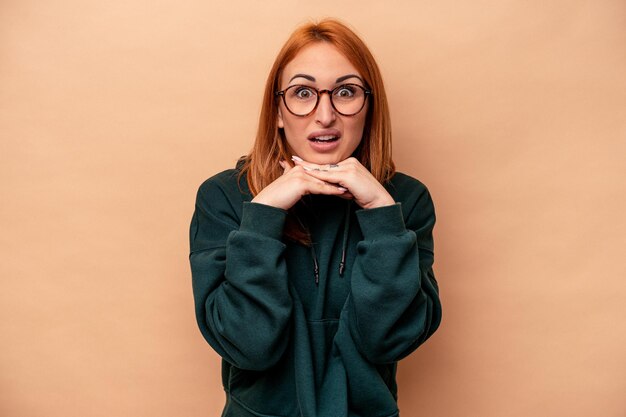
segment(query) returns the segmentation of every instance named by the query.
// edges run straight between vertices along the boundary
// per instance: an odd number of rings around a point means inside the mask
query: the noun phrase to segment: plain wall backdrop
[[[0,415],[9,417],[218,416],[223,405],[219,359],[200,335],[194,318],[188,255],[188,229],[197,188],[204,179],[233,165],[252,146],[265,79],[278,50],[297,24],[329,15],[347,21],[368,44],[382,68],[392,112],[395,160],[399,169],[422,180],[432,192],[437,212],[435,266],[444,308],[442,327],[429,341],[399,365],[399,400],[402,416],[457,417],[626,416],[626,256],[626,4],[623,0],[483,1],[188,1],[0,0],[0,314]]]

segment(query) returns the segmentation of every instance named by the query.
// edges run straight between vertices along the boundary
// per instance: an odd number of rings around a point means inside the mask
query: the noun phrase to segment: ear
[[[278,109],[277,116],[277,120],[278,128],[284,128],[284,126],[282,114],[280,107]]]

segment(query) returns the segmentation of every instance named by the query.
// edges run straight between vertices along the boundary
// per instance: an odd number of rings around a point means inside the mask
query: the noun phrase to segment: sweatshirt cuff
[[[364,238],[368,240],[372,240],[386,236],[396,236],[406,232],[406,228],[403,217],[401,203],[394,203],[396,204],[370,209],[365,209],[357,210],[356,213]]]
[[[239,230],[263,235],[274,239],[281,240],[287,213],[285,210],[271,206],[259,203],[245,202],[243,204],[241,224]]]

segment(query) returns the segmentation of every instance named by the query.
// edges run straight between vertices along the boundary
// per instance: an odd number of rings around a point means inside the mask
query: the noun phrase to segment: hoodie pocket
[[[295,386],[295,381],[292,360],[285,355],[275,366],[263,371],[254,371],[241,369],[231,365],[228,380],[228,390],[235,404],[230,405],[235,408],[241,407],[253,415],[266,417],[298,416]]]

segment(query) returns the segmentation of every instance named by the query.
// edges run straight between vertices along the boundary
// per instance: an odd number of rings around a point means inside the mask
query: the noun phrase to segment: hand
[[[308,175],[322,181],[346,188],[358,205],[365,209],[369,209],[396,204],[394,200],[386,190],[356,158],[351,157],[337,164],[323,165],[319,165],[307,162],[295,156],[292,159],[297,167],[302,167]]]
[[[331,184],[306,173],[305,169],[301,166],[292,166],[286,161],[280,161],[279,163],[284,170],[282,175],[258,193],[252,200],[252,202],[264,204],[287,210],[297,203],[303,195],[310,194],[322,194],[352,197],[347,192],[346,188],[333,184]]]

